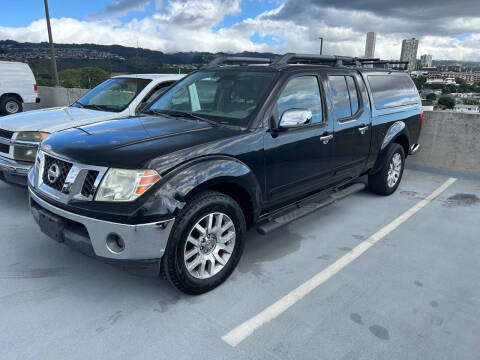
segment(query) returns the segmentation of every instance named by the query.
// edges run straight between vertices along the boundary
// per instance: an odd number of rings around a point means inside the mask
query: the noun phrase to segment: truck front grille
[[[58,191],[62,191],[67,176],[71,169],[73,165],[72,163],[61,160],[45,155],[45,159],[44,170],[42,177],[43,183],[49,186]]]
[[[73,200],[82,201],[93,201],[96,190],[97,184],[109,168],[84,164],[71,160],[58,159],[55,155],[51,155],[40,149],[37,154],[37,161],[35,167],[35,186],[46,195],[55,198],[56,201],[66,204]]]
[[[0,152],[3,153],[8,154],[9,152],[9,146],[4,144],[0,144]]]
[[[2,129],[0,129],[0,137],[6,138],[7,139],[11,139],[14,133],[14,132]]]
[[[94,185],[97,178],[99,174],[99,171],[91,170],[89,170],[85,179],[82,189],[81,194],[86,197],[88,198],[89,196],[94,195],[95,190]]]

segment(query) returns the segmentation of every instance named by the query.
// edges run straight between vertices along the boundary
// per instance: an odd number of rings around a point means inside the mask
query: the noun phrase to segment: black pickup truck
[[[102,258],[160,263],[162,271],[168,280],[181,291],[192,294],[203,293],[219,285],[232,273],[242,254],[246,230],[254,226],[262,233],[267,233],[291,221],[365,187],[358,179],[368,177],[368,188],[376,194],[389,195],[396,190],[401,180],[406,156],[419,150],[418,140],[422,124],[421,102],[414,84],[405,72],[376,69],[373,59],[366,68],[367,61],[350,57],[289,54],[274,59],[220,58],[178,82],[142,115],[83,126],[53,134],[42,143],[35,165],[29,175],[29,189],[31,210],[42,231],[55,239]]]

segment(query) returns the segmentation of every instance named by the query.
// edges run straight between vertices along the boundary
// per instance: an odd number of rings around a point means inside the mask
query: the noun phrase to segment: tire
[[[1,114],[6,115],[10,115],[24,111],[23,110],[22,103],[16,97],[12,96],[4,96],[0,101],[0,110]]]
[[[238,203],[228,196],[214,191],[204,191],[195,196],[185,207],[175,221],[162,261],[162,272],[168,281],[179,290],[187,294],[196,295],[210,291],[225,281],[231,274],[237,265],[243,252],[244,246],[244,236],[246,232],[246,222],[243,212]],[[200,228],[207,232],[203,235],[198,229]],[[224,242],[225,238],[230,240]],[[198,263],[198,267],[193,266]],[[223,228],[228,230],[219,230]]]
[[[369,184],[369,189],[374,193],[386,196],[386,195],[390,195],[395,192],[399,185],[402,177],[405,163],[405,153],[403,147],[398,144],[394,143],[390,145],[384,163],[379,171],[368,178]],[[399,168],[395,172],[396,164],[398,164],[398,160],[400,160]],[[395,177],[395,174],[398,170],[398,173]],[[390,172],[394,170],[394,174]],[[397,179],[394,182],[393,178]],[[389,179],[389,172],[391,176]]]

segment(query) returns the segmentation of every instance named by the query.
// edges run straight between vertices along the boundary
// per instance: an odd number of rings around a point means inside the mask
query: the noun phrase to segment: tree
[[[454,98],[445,96],[443,96],[439,98],[438,104],[441,105],[442,105],[449,109],[453,109],[455,106],[456,102]]]
[[[72,69],[64,70],[60,72],[60,79],[62,87],[73,88],[79,88],[90,89],[109,78],[109,74],[105,71],[99,68],[93,67],[84,67],[86,68]]]
[[[466,99],[464,99],[463,102],[465,105],[480,105],[480,101],[475,99],[469,98]]]
[[[426,81],[427,80],[425,76],[419,76],[417,77],[413,77],[412,79],[414,82],[416,86],[419,90],[425,87]]]
[[[431,101],[435,101],[437,97],[435,93],[431,92],[433,93],[429,93],[426,97],[426,100]]]
[[[458,77],[455,77],[455,82],[460,85],[462,85],[466,83],[467,82],[463,79]]]

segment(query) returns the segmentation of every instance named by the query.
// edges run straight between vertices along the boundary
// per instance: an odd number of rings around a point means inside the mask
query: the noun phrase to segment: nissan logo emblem
[[[48,170],[47,175],[48,181],[52,184],[56,182],[60,176],[60,170],[59,166],[55,163],[53,164],[52,164]]]

